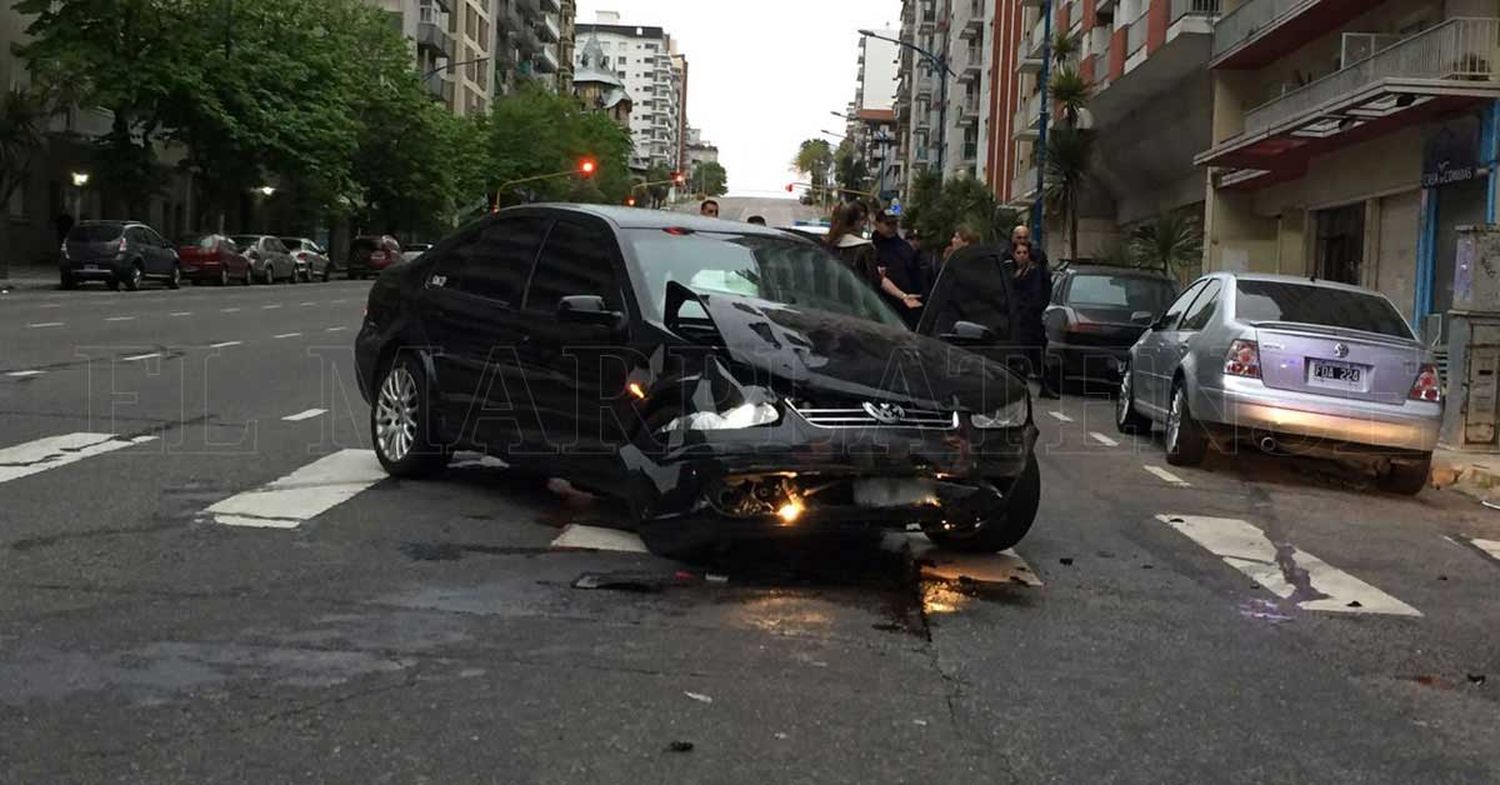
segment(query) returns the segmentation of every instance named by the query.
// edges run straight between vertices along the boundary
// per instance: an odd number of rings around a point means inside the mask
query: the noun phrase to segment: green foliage
[[[573,200],[622,203],[634,188],[628,165],[632,144],[629,134],[602,113],[586,111],[576,98],[553,95],[537,85],[529,85],[496,102],[490,125],[491,189],[499,188],[514,181],[576,170],[584,158],[595,160],[597,169],[590,183],[580,183],[578,177],[553,177],[507,187],[499,196],[502,204],[512,204],[527,200]]]
[[[860,195],[848,192],[864,192],[869,190],[869,174],[867,166],[850,141],[846,139],[838,148],[835,154],[835,176],[838,187],[846,192],[841,194],[846,199]]]
[[[651,167],[645,175],[645,182],[652,183],[646,190],[649,197],[649,206],[653,208],[660,208],[670,193],[670,179],[673,173],[663,164],[659,163]]]
[[[1168,212],[1136,229],[1129,246],[1131,259],[1136,266],[1160,271],[1174,278],[1180,283],[1194,276],[1202,260],[1202,233],[1198,222],[1183,212]]]
[[[913,178],[911,199],[905,208],[907,225],[915,227],[927,243],[945,246],[958,226],[967,224],[979,232],[986,243],[996,243],[1008,238],[1011,230],[1019,221],[1019,214],[999,204],[994,195],[984,183],[972,178],[960,177],[945,183],[938,174],[929,171],[917,175]]]
[[[1048,210],[1067,216],[1069,227],[1069,259],[1078,258],[1078,207],[1082,193],[1091,179],[1090,170],[1094,138],[1092,131],[1063,126],[1048,137],[1045,173],[1045,191],[1043,196]]]
[[[1077,127],[1080,114],[1093,96],[1094,87],[1090,81],[1084,78],[1078,70],[1070,65],[1062,65],[1054,73],[1049,84],[1049,99],[1060,108],[1063,122],[1069,128]]]
[[[12,88],[0,96],[0,205],[6,204],[28,174],[33,157],[41,145],[45,123],[50,111],[45,98],[40,91],[29,88]]]
[[[1067,31],[1059,31],[1054,35],[1051,45],[1051,55],[1054,62],[1060,66],[1066,65],[1076,58],[1080,52],[1080,41],[1070,36]]]
[[[721,196],[727,193],[727,173],[725,169],[720,163],[713,161],[706,161],[701,163],[695,168],[693,176],[689,186],[704,196]]]
[[[794,170],[805,176],[812,185],[815,199],[826,200],[834,165],[834,156],[832,147],[828,141],[823,139],[807,139],[802,142],[792,162]]]

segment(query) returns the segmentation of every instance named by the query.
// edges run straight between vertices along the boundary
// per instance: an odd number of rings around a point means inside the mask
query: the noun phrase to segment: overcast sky
[[[593,23],[599,10],[619,12],[621,24],[664,27],[689,62],[688,122],[719,148],[720,160],[727,170],[731,195],[786,196],[785,185],[794,179],[789,166],[800,142],[825,130],[842,132],[842,122],[828,113],[843,110],[854,97],[857,63],[858,28],[899,27],[901,0],[752,0],[743,3],[720,0],[579,0],[577,22]]]

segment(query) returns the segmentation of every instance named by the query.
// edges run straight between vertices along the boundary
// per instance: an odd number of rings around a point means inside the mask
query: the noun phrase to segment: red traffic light
[[[583,159],[579,165],[579,169],[580,173],[586,176],[591,175],[595,172],[596,164],[594,160],[590,159]]]
[[[636,200],[633,196],[627,198],[626,203],[627,206],[632,206],[632,207],[636,205]]]
[[[786,191],[789,193],[793,192],[795,183],[789,183],[786,187]]]

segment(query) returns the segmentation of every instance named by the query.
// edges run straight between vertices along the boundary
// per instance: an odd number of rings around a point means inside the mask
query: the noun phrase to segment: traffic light
[[[592,176],[596,169],[596,163],[593,159],[585,158],[580,161],[579,166],[579,172],[584,176]]]
[[[794,189],[795,183],[790,183],[786,186],[786,190],[788,193],[792,193]]]
[[[632,195],[631,197],[627,197],[626,201],[626,205],[633,207],[636,205],[636,200]]]

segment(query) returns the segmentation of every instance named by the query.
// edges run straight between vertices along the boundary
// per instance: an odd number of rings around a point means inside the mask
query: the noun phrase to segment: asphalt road
[[[1500,561],[1500,513],[1440,491],[1409,499],[1381,495],[1353,468],[1251,455],[1215,458],[1201,470],[1168,470],[1155,441],[1115,434],[1107,399],[1039,402],[1044,493],[1039,523],[1015,552],[937,570],[999,581],[949,580],[912,562],[913,541],[815,541],[737,550],[715,565],[679,565],[642,553],[606,504],[537,486],[472,456],[431,482],[383,480],[371,458],[349,350],[368,284],[340,282],[253,288],[10,293],[0,304],[0,783],[840,783],[1494,783],[1500,780]]]

